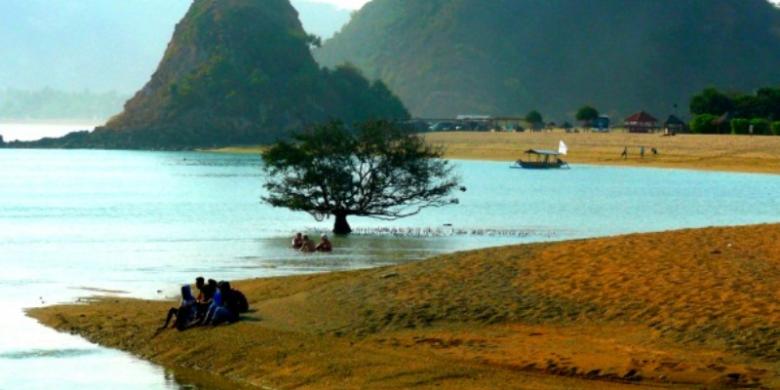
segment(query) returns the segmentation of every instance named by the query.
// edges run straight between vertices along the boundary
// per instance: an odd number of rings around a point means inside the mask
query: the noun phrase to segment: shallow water
[[[318,223],[306,214],[271,208],[261,203],[263,176],[258,156],[196,153],[30,150],[0,150],[0,277],[0,304],[7,309],[0,341],[0,389],[20,387],[37,388],[175,388],[181,385],[162,369],[121,353],[95,346],[80,339],[44,328],[22,314],[22,308],[67,301],[110,290],[119,295],[155,298],[173,296],[179,285],[202,275],[220,280],[371,267],[413,260],[444,252],[515,243],[575,238],[703,226],[780,221],[780,176],[583,166],[561,171],[530,171],[510,169],[506,163],[457,161],[456,166],[467,191],[458,193],[459,205],[427,210],[415,217],[393,222],[356,218],[349,220],[359,234],[335,241],[337,249],[333,255],[300,255],[286,248],[291,233],[305,229],[314,235],[331,227],[328,221]]]

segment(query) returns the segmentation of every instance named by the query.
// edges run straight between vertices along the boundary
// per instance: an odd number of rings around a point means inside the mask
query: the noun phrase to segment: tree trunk
[[[333,232],[336,235],[346,235],[351,234],[352,230],[347,220],[347,213],[335,213],[335,222]]]

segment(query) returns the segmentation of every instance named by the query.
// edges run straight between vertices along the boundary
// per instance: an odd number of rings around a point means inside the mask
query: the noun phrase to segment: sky
[[[308,0],[314,2],[318,2],[332,4],[344,9],[358,9],[371,0]],[[771,2],[780,5],[780,0],[768,0]]]
[[[310,0],[308,1],[316,2],[332,4],[344,9],[358,9],[370,0]]]
[[[358,9],[371,0],[310,0],[308,1],[316,2],[327,3],[335,5],[341,8],[348,9]],[[780,0],[767,0],[773,3],[780,5]]]

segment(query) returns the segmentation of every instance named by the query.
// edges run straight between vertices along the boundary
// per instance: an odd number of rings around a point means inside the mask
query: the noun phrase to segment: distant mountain
[[[693,94],[707,86],[748,91],[760,86],[780,85],[780,11],[765,0],[498,0],[373,0],[354,15],[349,23],[315,54],[322,65],[332,66],[346,62],[353,63],[370,77],[382,78],[416,116],[449,117],[459,114],[524,114],[538,108],[547,118],[555,120],[571,119],[575,110],[586,103],[619,117],[644,108],[661,116],[670,112],[675,103],[684,108]]]
[[[407,111],[397,98],[380,82],[370,83],[354,68],[342,67],[334,70],[320,69],[311,55],[308,36],[298,19],[298,15],[288,0],[196,0],[177,27],[161,62],[148,83],[125,104],[125,110],[93,133],[76,133],[57,140],[47,140],[30,145],[60,147],[142,148],[174,149],[270,142],[313,123],[335,118],[349,123],[371,118],[402,119],[409,117]]]
[[[339,8],[330,4],[321,3],[310,0],[293,0],[292,3],[299,13],[301,21],[306,31],[326,39],[331,37],[345,25],[350,21],[350,11]]]
[[[120,111],[123,104],[128,97],[114,92],[96,93],[88,91],[74,92],[68,92],[47,88],[35,91],[9,90],[0,90],[0,121],[35,120],[70,120],[99,121],[104,120]]]

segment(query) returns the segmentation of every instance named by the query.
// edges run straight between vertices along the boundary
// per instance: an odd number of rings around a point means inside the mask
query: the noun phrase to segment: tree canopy
[[[265,188],[268,193],[262,199],[273,206],[307,212],[318,220],[335,217],[333,233],[348,234],[352,231],[346,219],[350,215],[392,220],[417,214],[425,208],[446,206],[454,201],[448,196],[459,183],[448,161],[441,159],[441,151],[425,142],[422,138],[391,122],[383,121],[367,121],[350,130],[341,122],[335,121],[292,136],[292,141],[281,141],[263,153],[264,168],[267,174]]]
[[[576,120],[584,122],[591,123],[598,118],[599,114],[598,110],[593,107],[587,105],[582,107],[577,111],[576,116]]]
[[[690,103],[690,110],[692,114],[698,115],[702,114],[721,115],[734,109],[734,103],[730,97],[714,88],[707,88],[698,94],[693,96]]]
[[[722,133],[764,135],[778,135],[779,131],[774,130],[780,126],[777,122],[780,118],[780,88],[763,87],[751,94],[735,93],[726,93],[713,88],[708,88],[691,98],[690,108],[694,116],[691,122],[691,130],[696,133]]]
[[[315,53],[322,65],[331,67],[348,61],[354,63],[370,78],[381,78],[401,99],[415,117],[444,118],[469,113],[499,116],[512,115],[520,107],[543,109],[546,117],[565,119],[578,104],[587,102],[616,118],[641,110],[666,114],[672,104],[686,102],[692,94],[708,86],[750,91],[760,86],[780,83],[780,10],[765,0],[696,0],[674,1],[578,0],[374,0],[362,7],[340,31]],[[555,26],[556,34],[550,34],[550,26]]]
[[[543,123],[543,118],[541,114],[536,110],[531,110],[525,117],[526,122],[533,125]]]

